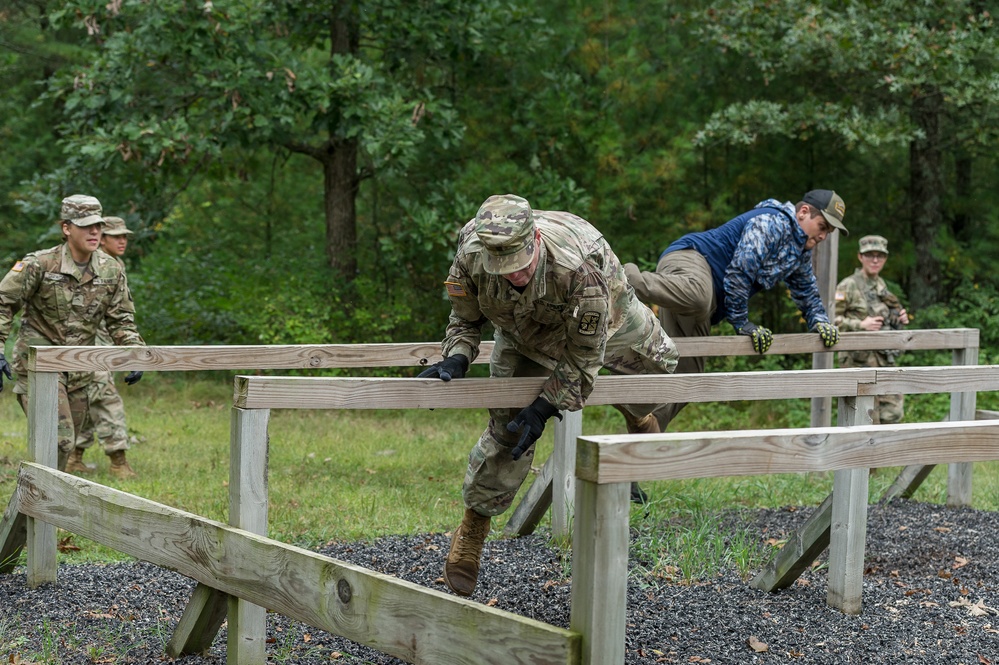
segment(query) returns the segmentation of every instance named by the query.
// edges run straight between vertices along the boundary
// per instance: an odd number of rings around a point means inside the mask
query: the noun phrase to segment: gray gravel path
[[[862,614],[850,617],[825,607],[826,575],[822,565],[808,572],[792,587],[774,595],[754,590],[731,570],[701,584],[685,585],[631,579],[628,602],[626,662],[630,665],[661,663],[741,664],[750,663],[866,664],[915,663],[958,665],[999,665],[999,521],[994,513],[900,500],[888,506],[870,508]],[[192,580],[144,563],[60,566],[58,584],[27,590],[23,568],[0,578],[0,663],[157,663],[168,661],[163,650],[193,588]],[[482,577],[474,599],[562,627],[569,626],[569,587],[558,552],[548,547],[542,535],[487,542]],[[445,589],[439,578],[448,540],[442,533],[408,537],[388,537],[372,543],[334,543],[319,552],[437,589]],[[269,662],[302,664],[355,663],[392,664],[402,662],[274,614],[268,614]],[[763,540],[785,536],[806,518],[810,510],[776,510],[738,514],[734,519],[751,521]],[[224,628],[207,654],[170,661],[192,665],[225,663]]]

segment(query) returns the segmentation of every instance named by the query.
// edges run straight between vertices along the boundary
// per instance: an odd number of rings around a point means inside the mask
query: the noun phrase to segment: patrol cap
[[[807,192],[802,199],[802,202],[806,203],[820,211],[828,223],[834,227],[842,231],[844,235],[848,235],[848,231],[843,223],[843,218],[845,214],[845,203],[841,197],[831,190],[818,189]]]
[[[61,203],[60,220],[70,222],[77,226],[83,227],[104,222],[102,215],[102,207],[99,201],[95,197],[84,195],[73,195],[63,199]]]
[[[880,252],[886,255],[888,254],[888,242],[886,238],[878,235],[867,235],[859,239],[859,253],[864,254],[871,252]]]
[[[501,275],[513,273],[523,269],[530,264],[536,251],[534,215],[530,205],[524,198],[510,194],[490,196],[480,207],[475,217],[475,232],[486,250],[483,254],[483,266],[487,273]]]
[[[103,231],[104,235],[116,236],[125,235],[131,235],[134,233],[126,227],[126,223],[122,218],[113,216],[108,216],[103,218],[105,225]]]

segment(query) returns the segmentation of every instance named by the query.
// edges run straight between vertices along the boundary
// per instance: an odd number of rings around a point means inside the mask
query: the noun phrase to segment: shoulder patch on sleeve
[[[25,265],[24,262],[19,260],[14,265],[11,270],[13,272],[20,272],[24,269]]]
[[[835,300],[837,301],[841,301],[845,300],[845,293],[841,291],[836,291],[835,294]]]
[[[449,281],[444,283],[449,296],[460,297],[464,297],[468,295],[468,294],[464,288],[460,283],[456,282],[451,282]]]
[[[577,331],[580,334],[590,336],[595,335],[599,329],[599,326],[601,318],[601,312],[589,311],[583,314],[580,318]]]

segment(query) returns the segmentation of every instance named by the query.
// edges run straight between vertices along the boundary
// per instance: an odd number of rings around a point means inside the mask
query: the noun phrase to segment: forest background
[[[528,198],[535,208],[576,212],[602,230],[621,259],[651,268],[665,245],[685,233],[710,228],[770,197],[795,203],[809,188],[834,188],[846,201],[849,236],[839,242],[838,275],[856,268],[856,238],[874,232],[889,238],[891,254],[884,276],[914,314],[914,327],[974,327],[982,330],[982,363],[996,362],[999,334],[999,100],[999,35],[986,1],[643,0],[550,2],[510,0],[286,0],[6,0],[0,17],[0,266],[59,242],[58,203],[66,194],[91,193],[135,231],[126,259],[141,332],[149,344],[277,344],[407,342],[440,340],[450,311],[442,289],[458,231],[490,194],[512,192]],[[752,319],[779,332],[801,332],[800,315],[781,289],[752,299]]]

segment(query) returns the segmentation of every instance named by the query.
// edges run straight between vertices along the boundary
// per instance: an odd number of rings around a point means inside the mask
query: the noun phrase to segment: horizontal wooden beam
[[[418,368],[440,360],[440,343],[412,343],[303,345],[163,346],[131,347],[31,347],[27,368],[40,372],[81,371],[147,371],[247,370],[400,367]],[[978,347],[979,332],[976,328],[843,333],[834,351],[883,349],[922,350]],[[713,357],[755,355],[748,336],[723,336],[680,338],[674,340],[681,356]],[[767,355],[815,353],[827,351],[815,333],[777,334]],[[493,342],[483,342],[476,363],[488,362]]]
[[[19,509],[27,515],[151,563],[180,573],[212,588],[271,609],[293,619],[368,646],[411,663],[577,664],[581,641],[576,633],[460,598],[269,539],[39,465],[22,462],[18,478]]]
[[[858,395],[913,394],[992,391],[999,390],[999,365],[956,365],[933,367],[889,367],[877,368],[876,382],[860,385]]]
[[[483,378],[461,379],[444,382],[436,379],[236,376],[234,406],[247,409],[281,408],[294,409],[379,409],[432,408],[509,408],[526,406],[537,397],[546,378]],[[877,371],[871,367],[851,369],[624,376],[599,376],[586,404],[694,402],[783,399],[830,396],[856,396],[858,382],[873,382]]]
[[[577,477],[600,484],[673,479],[834,471],[847,469],[999,460],[999,424],[992,421],[963,421],[956,422],[816,428],[673,433],[638,435],[584,436],[577,439]]]

